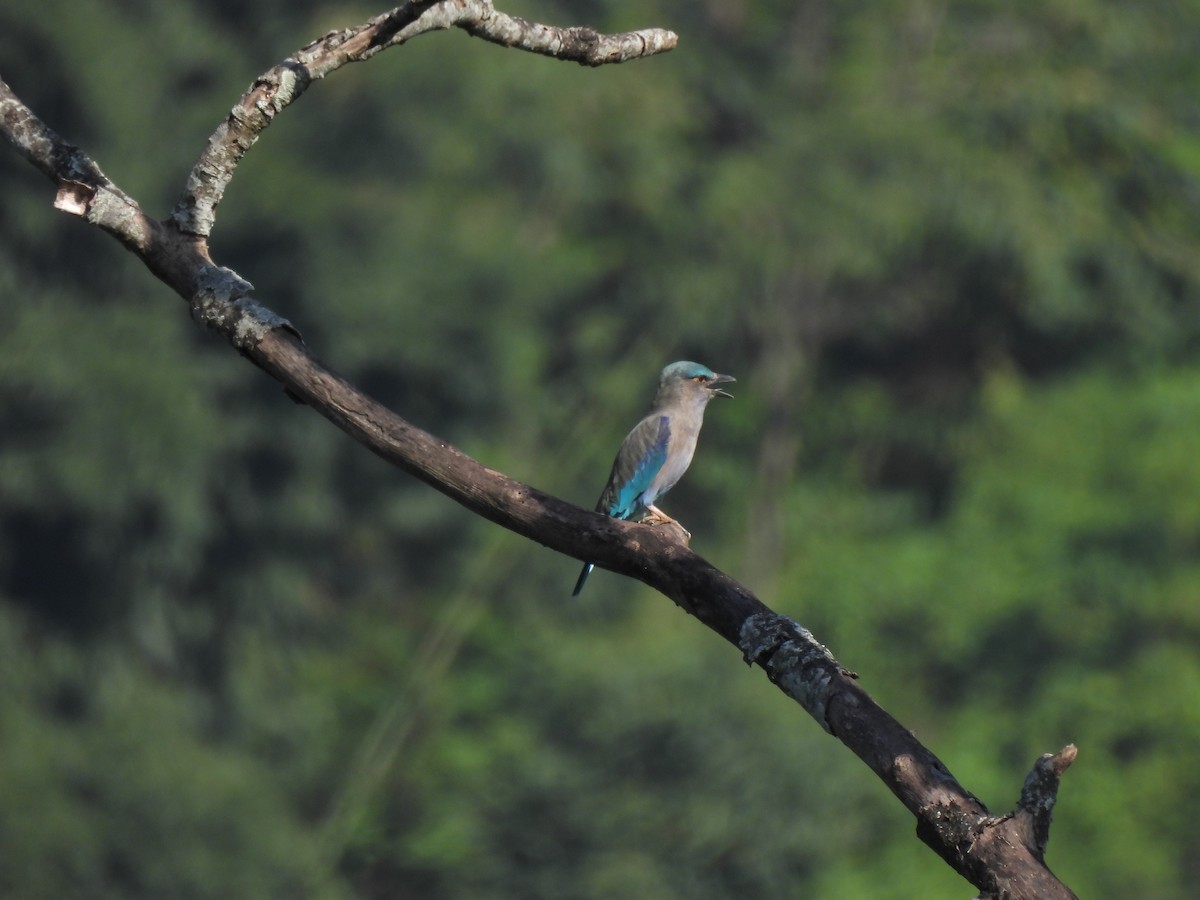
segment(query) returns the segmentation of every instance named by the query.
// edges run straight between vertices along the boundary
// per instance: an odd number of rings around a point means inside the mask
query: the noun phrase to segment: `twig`
[[[349,63],[365,61],[384,49],[398,46],[419,35],[455,27],[493,43],[590,66],[618,63],[665,52],[677,46],[676,34],[660,28],[605,36],[589,28],[562,28],[535,23],[496,11],[491,0],[414,0],[357,26],[326,34],[259,76],[208,140],[207,146],[188,177],[186,190],[171,215],[176,226],[184,233],[208,237],[214,224],[215,211],[241,159],[278,114],[303,94],[310,84]]]

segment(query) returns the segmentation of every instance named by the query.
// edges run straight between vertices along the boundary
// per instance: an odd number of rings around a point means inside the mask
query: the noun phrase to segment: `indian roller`
[[[654,503],[676,484],[688,468],[694,453],[706,406],[716,396],[733,397],[720,386],[737,380],[731,376],[717,373],[696,362],[680,361],[666,366],[661,372],[657,392],[650,411],[626,436],[618,451],[606,486],[596,506],[596,511],[621,520],[635,519],[652,523],[678,523],[655,507]],[[589,561],[583,567],[571,596],[578,596],[595,565]]]

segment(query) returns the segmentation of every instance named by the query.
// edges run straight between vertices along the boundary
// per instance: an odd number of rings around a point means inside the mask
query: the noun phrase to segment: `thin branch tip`
[[[1060,752],[1043,754],[1035,763],[1026,780],[1026,787],[1033,785],[1052,782],[1057,788],[1057,783],[1076,758],[1078,750],[1075,744],[1067,744]]]
[[[1013,817],[1021,838],[1032,854],[1039,860],[1043,858],[1048,841],[1053,813],[1062,776],[1074,761],[1077,755],[1077,746],[1068,743],[1060,752],[1043,754],[1035,763],[1025,781]]]
[[[186,190],[175,206],[170,220],[184,233],[207,239],[215,223],[216,209],[242,158],[276,117],[303,94],[313,82],[350,63],[366,61],[384,49],[399,46],[419,35],[456,27],[492,43],[594,67],[628,61],[669,51],[679,42],[676,33],[657,28],[605,36],[589,27],[563,28],[539,24],[497,11],[490,0],[412,0],[356,26],[326,32],[256,78],[211,136],[188,177]]]

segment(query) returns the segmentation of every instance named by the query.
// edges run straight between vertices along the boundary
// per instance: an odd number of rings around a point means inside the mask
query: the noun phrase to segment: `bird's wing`
[[[619,450],[606,488],[596,510],[621,519],[631,518],[640,508],[653,502],[653,498],[646,499],[642,496],[666,461],[671,431],[669,417],[655,414],[645,417],[626,437]]]

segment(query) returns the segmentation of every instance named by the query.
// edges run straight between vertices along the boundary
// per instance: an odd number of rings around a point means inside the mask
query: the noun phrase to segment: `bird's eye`
[[[706,375],[699,375],[693,376],[693,380],[697,382],[702,383],[706,382],[709,380]]]

